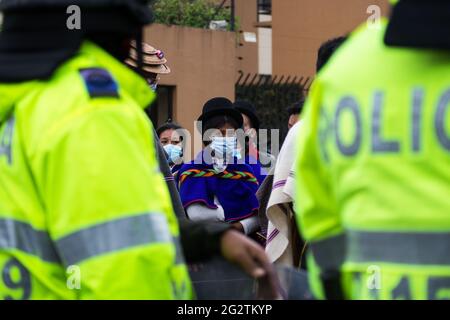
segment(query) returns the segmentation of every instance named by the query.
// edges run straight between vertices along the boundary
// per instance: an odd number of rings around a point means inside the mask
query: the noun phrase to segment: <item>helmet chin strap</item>
[[[137,70],[140,75],[144,77],[145,77],[144,74],[143,64],[144,66],[143,59],[143,28],[140,28],[137,34],[136,35],[136,42],[137,62]]]
[[[135,37],[136,45],[137,60],[136,62],[137,66],[136,70],[138,74],[140,74],[143,78],[148,79],[148,75],[144,70],[144,61],[143,56],[144,52],[143,39],[143,28],[140,28]],[[155,78],[155,82],[153,83],[149,83],[152,90],[156,92],[157,84],[157,75]]]

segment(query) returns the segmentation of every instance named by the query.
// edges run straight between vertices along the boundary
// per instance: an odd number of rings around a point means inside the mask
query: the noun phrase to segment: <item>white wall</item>
[[[258,28],[258,66],[259,74],[271,75],[272,73],[272,28]],[[260,15],[259,20],[261,22],[266,22],[272,20],[272,15]]]

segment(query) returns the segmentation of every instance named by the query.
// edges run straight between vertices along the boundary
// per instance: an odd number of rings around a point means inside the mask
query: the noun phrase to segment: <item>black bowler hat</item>
[[[251,121],[253,126],[257,131],[259,128],[260,124],[259,119],[256,114],[256,110],[253,104],[247,101],[242,100],[238,100],[234,103],[233,107],[241,113],[246,115]]]
[[[205,103],[202,110],[202,114],[200,116],[197,121],[205,122],[213,117],[222,115],[223,116],[228,116],[233,119],[237,122],[239,128],[241,128],[243,124],[243,119],[239,111],[233,108],[233,104],[229,99],[222,97],[217,97],[212,99],[211,99]]]

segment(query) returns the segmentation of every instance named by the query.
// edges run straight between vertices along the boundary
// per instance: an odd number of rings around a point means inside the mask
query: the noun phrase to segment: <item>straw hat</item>
[[[143,71],[153,74],[168,74],[171,72],[170,68],[166,65],[167,61],[165,57],[164,52],[155,48],[147,43],[143,43]],[[125,62],[133,68],[137,68],[137,57],[136,44],[134,41],[131,43],[131,47],[129,57]]]
[[[144,63],[143,67],[143,71],[148,72],[146,73],[163,74],[168,74],[172,71],[171,70],[166,64],[154,65],[146,64]],[[137,64],[135,60],[129,59],[128,58],[125,62],[130,66],[133,68],[137,68]]]

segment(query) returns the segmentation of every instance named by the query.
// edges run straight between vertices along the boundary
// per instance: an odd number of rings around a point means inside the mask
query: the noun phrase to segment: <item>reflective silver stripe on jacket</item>
[[[185,262],[185,261],[183,253],[182,245],[179,237],[175,237],[173,240],[174,242],[176,253],[175,265],[176,264],[184,264]]]
[[[160,243],[173,243],[173,239],[171,235],[165,215],[161,214],[152,213],[118,219],[89,227],[75,232],[57,240],[56,245],[64,263],[68,265],[76,264],[92,257],[125,249],[141,245]]]
[[[0,218],[0,250],[17,250],[36,256],[45,261],[59,264],[60,260],[50,237],[47,232],[34,229],[32,226],[26,223],[11,219]]]
[[[348,254],[347,260],[353,262],[389,262],[403,264],[430,265],[450,265],[450,232],[370,232],[353,231],[347,232]]]
[[[379,232],[347,230],[345,234],[310,243],[310,247],[316,262],[320,266],[322,270],[337,270],[344,262],[367,263],[372,263],[381,262],[403,264],[426,265],[450,265],[450,232]]]
[[[47,232],[34,229],[30,224],[11,219],[0,218],[0,250],[18,250],[38,257],[42,260],[53,263],[63,263],[67,265],[72,265],[96,256],[141,245],[156,243],[173,243],[176,253],[175,263],[185,263],[179,238],[173,238],[168,227],[167,218],[162,214],[147,214],[123,218],[96,225],[77,231],[54,242]]]

